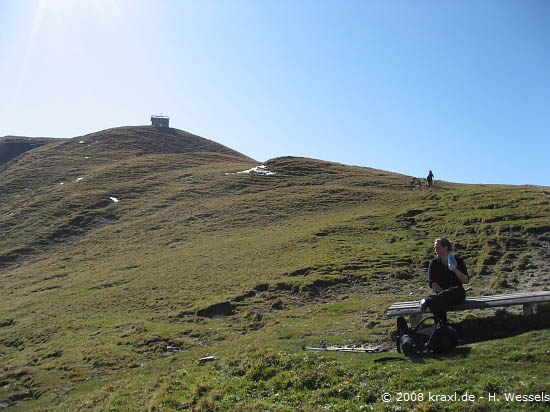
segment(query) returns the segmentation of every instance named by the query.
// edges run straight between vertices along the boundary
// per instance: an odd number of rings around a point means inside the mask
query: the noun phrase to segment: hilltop
[[[111,129],[67,140],[56,139],[43,146],[39,143],[27,143],[34,146],[32,150],[0,167],[0,192],[5,200],[7,219],[3,226],[4,232],[11,240],[0,247],[0,267],[12,261],[19,260],[29,254],[41,253],[49,247],[83,233],[88,233],[119,216],[108,207],[112,202],[111,197],[124,197],[137,198],[145,192],[164,189],[155,185],[154,180],[178,170],[209,165],[218,162],[250,164],[253,160],[218,143],[175,129],[160,129],[144,126]],[[23,225],[27,230],[20,230]]]
[[[537,390],[549,377],[548,357],[539,343],[550,337],[548,319],[523,324],[512,314],[474,321],[466,315],[456,320],[482,331],[487,322],[498,322],[503,340],[497,344],[480,334],[448,359],[429,359],[422,363],[373,363],[385,355],[341,358],[301,354],[301,346],[320,342],[389,344],[388,333],[394,323],[383,314],[392,301],[418,299],[427,293],[425,274],[436,236],[450,236],[473,276],[469,295],[549,288],[550,188],[529,186],[467,185],[438,181],[430,192],[421,179],[385,171],[299,157],[281,157],[260,163],[216,142],[178,130],[146,126],[117,128],[47,144],[22,153],[0,167],[0,237],[0,273],[3,302],[0,312],[0,408],[10,406],[7,410],[129,410],[296,410],[317,410],[319,404],[332,404],[335,410],[357,410],[366,405],[383,411],[382,391],[415,389],[455,390],[467,370],[472,377],[466,390],[511,389],[512,380],[519,389]],[[221,360],[200,366],[197,359],[214,354]],[[486,404],[481,410],[494,410],[498,406]],[[510,333],[511,324],[523,334]],[[514,356],[496,349],[505,346]],[[440,368],[451,371],[442,377]]]

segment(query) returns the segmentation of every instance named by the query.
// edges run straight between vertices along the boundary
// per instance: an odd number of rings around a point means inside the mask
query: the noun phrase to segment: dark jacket
[[[444,290],[448,289],[455,286],[462,286],[462,284],[455,274],[448,269],[447,263],[443,263],[439,257],[432,259],[429,265],[428,272],[428,283],[430,287],[434,281]],[[466,266],[463,260],[459,257],[455,255],[458,270],[467,275],[468,275]]]

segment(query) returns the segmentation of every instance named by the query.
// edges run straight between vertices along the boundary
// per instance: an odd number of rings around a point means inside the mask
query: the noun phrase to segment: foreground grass
[[[447,355],[409,359],[396,354],[325,354],[277,349],[268,344],[235,343],[238,348],[229,349],[225,346],[211,347],[220,359],[202,364],[185,355],[176,356],[134,373],[129,377],[110,383],[99,390],[75,395],[71,401],[48,407],[40,406],[33,410],[132,411],[251,411],[262,410],[285,411],[317,411],[321,410],[344,411],[374,410],[379,411],[409,410],[426,411],[456,410],[461,411],[515,411],[524,408],[531,410],[547,410],[549,402],[537,401],[525,402],[511,401],[512,394],[535,395],[548,391],[550,355],[544,346],[550,336],[548,330],[528,332],[506,340],[481,342],[460,347]]]

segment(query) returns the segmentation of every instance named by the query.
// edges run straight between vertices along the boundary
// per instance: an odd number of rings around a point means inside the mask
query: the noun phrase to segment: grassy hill
[[[427,294],[426,271],[436,237],[449,236],[473,275],[469,295],[519,290],[549,290],[550,188],[527,186],[463,185],[437,181],[430,192],[419,179],[388,172],[304,158],[286,157],[269,160],[263,170],[255,160],[214,142],[176,129],[145,127],[115,128],[34,148],[0,166],[0,295],[0,406],[15,411],[330,410],[431,410],[517,410],[518,404],[480,400],[475,404],[422,401],[385,404],[381,398],[383,392],[463,393],[533,393],[547,389],[550,381],[550,317],[542,306],[536,319],[524,320],[511,310],[504,313],[473,313],[451,316],[465,336],[463,344],[452,354],[413,361],[391,352],[365,355],[304,353],[300,347],[321,341],[340,344],[363,343],[390,345],[388,333],[395,325],[383,312],[393,301],[418,299]],[[219,360],[199,365],[198,358],[215,355]],[[534,402],[530,407],[543,408],[548,405]]]
[[[21,154],[49,143],[59,142],[60,139],[44,138],[32,138],[12,136],[5,136],[0,139],[0,167]]]

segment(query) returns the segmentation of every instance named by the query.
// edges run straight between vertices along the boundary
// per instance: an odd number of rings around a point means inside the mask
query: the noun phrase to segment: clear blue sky
[[[0,135],[73,137],[117,126],[150,124],[150,114],[170,115],[172,126],[219,142],[260,161],[284,155],[304,156],[425,177],[431,168],[436,178],[454,182],[550,185],[550,0],[380,0],[376,1],[296,0],[0,0]]]

